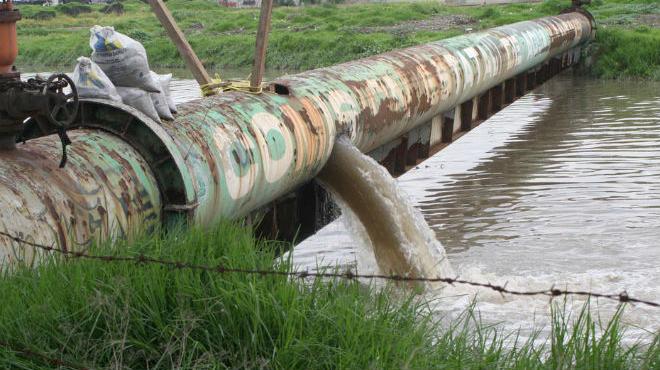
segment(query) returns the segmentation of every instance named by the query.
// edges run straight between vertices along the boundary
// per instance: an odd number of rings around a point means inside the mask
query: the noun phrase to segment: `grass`
[[[392,50],[459,35],[469,28],[477,30],[558,13],[570,4],[568,0],[547,0],[542,3],[476,7],[451,7],[432,2],[309,6],[301,7],[278,7],[274,9],[267,64],[270,69],[291,70],[303,70],[331,65]],[[178,54],[147,5],[137,0],[125,0],[125,14],[120,16],[103,14],[101,5],[84,6],[92,11],[78,14],[64,8],[45,9],[39,6],[20,6],[24,16],[18,27],[21,50],[18,65],[72,66],[77,56],[90,54],[88,28],[95,24],[113,25],[119,30],[144,43],[153,67],[180,67],[184,65]],[[655,0],[596,0],[589,8],[601,26],[597,36],[600,57],[594,69],[595,76],[614,78],[631,78],[660,79],[658,53],[660,46],[660,32],[658,28],[638,27],[641,16],[660,15],[660,4]],[[169,0],[168,6],[203,62],[208,68],[243,68],[252,64],[258,9],[232,9],[220,7],[206,0]],[[472,17],[476,23],[439,30],[411,30],[407,32],[392,32],[376,28],[452,14],[460,14]],[[50,19],[36,19],[43,12],[52,13]],[[642,43],[645,47],[637,48],[638,43]]]
[[[605,78],[639,78],[660,81],[660,29],[641,26],[633,30],[604,27],[599,30],[598,38],[597,61],[591,70],[594,75]]]
[[[551,339],[543,346],[516,340],[516,333],[506,335],[496,328],[483,325],[472,310],[456,320],[447,322],[433,320],[422,302],[391,287],[380,290],[349,281],[317,280],[305,283],[272,276],[250,276],[170,269],[159,266],[58,259],[54,257],[35,269],[20,268],[0,279],[0,341],[14,348],[36,352],[82,367],[99,368],[200,369],[250,368],[296,369],[397,369],[458,368],[576,369],[597,368],[620,369],[651,369],[660,367],[660,347],[657,339],[649,345],[622,346],[623,331],[618,315],[602,328],[590,315],[588,307],[570,318],[561,307],[555,307]],[[130,242],[94,247],[91,253],[142,254],[200,264],[224,264],[231,267],[268,269],[273,267],[274,253],[281,245],[254,239],[250,231],[233,225],[223,224],[207,232],[196,230],[135,238]],[[44,369],[53,367],[51,362],[0,347],[0,367],[11,369]],[[288,272],[288,264],[280,264],[277,268]]]

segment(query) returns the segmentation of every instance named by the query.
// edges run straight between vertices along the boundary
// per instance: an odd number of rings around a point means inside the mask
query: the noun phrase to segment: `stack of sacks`
[[[177,110],[174,104],[170,108],[169,83],[172,75],[160,76],[150,70],[147,57],[146,51],[140,43],[123,34],[115,31],[113,27],[94,26],[91,30],[90,45],[93,51],[92,56],[93,65],[99,67],[99,71],[103,72],[113,87],[123,103],[135,108],[154,120],[160,123],[160,119],[171,120],[175,118],[171,114]],[[78,93],[82,97],[100,97],[88,95],[88,91]],[[76,68],[78,71],[81,63],[79,58],[79,64]]]

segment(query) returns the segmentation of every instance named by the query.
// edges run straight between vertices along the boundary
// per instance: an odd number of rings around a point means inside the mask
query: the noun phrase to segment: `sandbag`
[[[146,115],[158,123],[161,123],[160,119],[154,105],[149,92],[143,90],[138,88],[117,86],[117,91],[125,104],[133,107]]]
[[[116,86],[129,87],[136,87],[151,92],[160,92],[160,85],[158,81],[153,79],[151,75],[146,51],[142,44],[125,35],[115,31],[113,27],[107,27],[95,26],[90,29],[90,45],[93,51],[91,59],[99,66]]]
[[[160,93],[149,93],[157,113],[160,118],[170,121],[175,119],[171,112],[168,105],[164,94]]]
[[[167,120],[173,120],[174,118],[169,108],[166,97],[162,89],[161,88],[161,92],[155,93],[150,93],[151,98],[153,102],[155,108],[160,118]],[[152,71],[151,72],[152,77],[157,80],[160,81],[159,75]]]
[[[171,85],[172,74],[166,74],[162,75],[157,75],[161,86],[162,91],[166,98],[171,113],[177,113],[177,108],[171,94],[170,83]]]
[[[122,100],[118,94],[114,85],[98,65],[94,63],[91,59],[84,57],[77,58],[77,64],[74,70],[72,78],[77,89],[79,97],[84,98],[88,98],[103,99],[121,102]]]

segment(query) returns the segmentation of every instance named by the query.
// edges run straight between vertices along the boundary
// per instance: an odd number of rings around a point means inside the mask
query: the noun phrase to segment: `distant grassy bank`
[[[102,369],[406,369],[657,369],[660,364],[660,341],[627,347],[621,342],[624,331],[617,316],[609,324],[590,317],[588,311],[574,312],[570,318],[555,310],[551,337],[542,345],[516,339],[516,333],[502,333],[497,328],[483,324],[469,312],[457,320],[437,322],[419,299],[392,288],[379,290],[351,281],[317,279],[304,282],[282,276],[243,275],[179,269],[147,264],[66,259],[54,257],[36,269],[26,268],[0,277],[0,369],[90,368]],[[198,230],[173,232],[165,236],[153,236],[90,249],[89,254],[112,254],[137,257],[141,255],[193,264],[222,265],[231,268],[291,271],[286,263],[273,268],[274,250],[283,246],[254,239],[250,230],[226,224],[205,232]],[[34,353],[72,365],[60,366]]]
[[[274,11],[267,63],[269,68],[304,70],[338,63],[499,25],[556,14],[571,2],[567,0],[548,0],[542,3],[478,7],[449,7],[430,2],[292,7],[277,7]],[[154,67],[182,67],[183,63],[147,5],[136,0],[123,1],[124,15],[106,14],[102,5],[82,5],[48,8],[37,6],[21,6],[25,18],[19,24],[20,64],[71,66],[79,55],[89,55],[88,28],[94,24],[111,25],[144,43]],[[597,41],[601,46],[594,73],[600,77],[660,79],[660,3],[656,0],[596,0],[589,8],[600,24]],[[252,62],[258,10],[222,8],[207,0],[169,0],[167,4],[202,60],[210,68],[249,66]]]

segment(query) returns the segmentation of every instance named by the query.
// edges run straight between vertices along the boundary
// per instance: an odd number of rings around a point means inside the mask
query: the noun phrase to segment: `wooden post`
[[[186,39],[185,36],[176,23],[170,12],[162,0],[149,0],[149,4],[164,28],[166,32],[175,45],[186,64],[199,84],[204,86],[213,82],[211,78],[208,74],[203,65]]]
[[[405,173],[407,156],[408,140],[407,136],[403,136],[401,139],[400,144],[394,149],[395,153],[394,164],[394,172],[397,176],[401,174]]]
[[[453,140],[453,130],[454,124],[455,110],[451,110],[451,111],[447,113],[449,114],[445,113],[443,122],[442,123],[442,134],[441,143],[451,143]]]
[[[425,159],[429,157],[430,155],[431,136],[433,127],[432,121],[425,124],[420,128],[420,144],[418,152],[418,158]]]
[[[250,82],[250,86],[253,91],[258,91],[261,86],[265,69],[266,52],[268,41],[268,35],[270,30],[273,0],[262,0],[261,6],[260,17],[257,34],[254,64]]]
[[[472,129],[473,102],[474,103],[473,99],[471,99],[461,104],[460,109],[461,131],[468,131]]]
[[[503,101],[503,95],[504,97],[503,91],[502,84],[499,84],[491,88],[491,112],[494,113],[498,112],[502,109]]]
[[[521,97],[525,95],[527,90],[527,75],[529,75],[525,72],[520,74],[516,77],[517,82],[516,83],[516,97]]]
[[[512,78],[505,81],[505,93],[504,102],[505,104],[509,104],[515,101],[516,95],[516,78]]]
[[[491,98],[491,88],[484,93],[484,94],[479,97],[478,112],[478,119],[482,121],[486,120],[490,117],[492,109]]]

